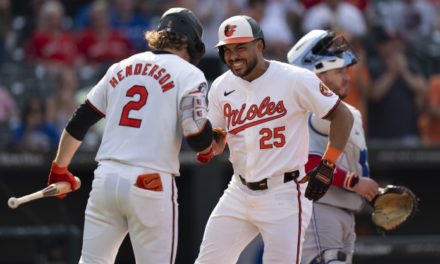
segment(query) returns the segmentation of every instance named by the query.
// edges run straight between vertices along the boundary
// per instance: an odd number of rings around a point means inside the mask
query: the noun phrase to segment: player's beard
[[[243,65],[246,67],[244,67],[239,70],[234,70],[234,68],[231,64],[235,61],[230,62],[228,65],[233,74],[239,77],[244,79],[247,76],[252,73],[252,71],[256,68],[257,64],[257,57],[255,56],[247,60],[241,60],[243,59],[235,60],[236,61],[243,61]]]

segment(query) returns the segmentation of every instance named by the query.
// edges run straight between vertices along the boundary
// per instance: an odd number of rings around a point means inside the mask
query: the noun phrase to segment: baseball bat
[[[54,183],[50,185],[45,188],[30,194],[16,198],[17,197],[10,197],[8,201],[8,206],[12,209],[16,209],[19,205],[30,202],[37,199],[54,196],[67,193],[72,192],[70,183],[68,182],[63,182],[65,181],[61,182]],[[81,186],[81,182],[79,178],[75,176],[75,179],[77,183],[77,187],[74,191],[78,190]]]

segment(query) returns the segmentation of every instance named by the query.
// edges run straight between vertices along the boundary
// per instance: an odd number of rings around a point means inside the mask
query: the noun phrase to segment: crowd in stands
[[[152,29],[164,11],[173,6],[181,6],[192,9],[204,25],[203,39],[208,50],[199,65],[210,82],[227,69],[219,59],[215,46],[218,26],[227,17],[238,14],[244,14],[254,17],[260,24],[265,35],[266,57],[286,62],[286,53],[301,36],[313,29],[331,29],[349,40],[360,62],[350,68],[351,86],[350,93],[345,100],[360,109],[364,117],[367,136],[370,145],[399,147],[440,146],[440,0],[207,0],[98,0],[80,1],[81,5],[72,6],[72,1],[52,0],[40,0],[24,1],[28,9],[23,10],[23,1],[0,0],[0,150],[50,151],[55,149],[61,132],[74,110],[84,99],[87,92],[100,78],[111,64],[136,53],[148,50],[144,38],[144,32]],[[83,148],[93,150],[99,145],[99,125],[89,133]]]

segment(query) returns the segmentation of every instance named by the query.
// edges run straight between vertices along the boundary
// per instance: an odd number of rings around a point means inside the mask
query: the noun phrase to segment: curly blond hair
[[[158,50],[162,50],[168,48],[172,49],[181,50],[186,49],[188,46],[186,37],[181,35],[174,32],[170,32],[162,31],[159,32],[155,31],[149,31],[145,33],[145,38],[148,43],[148,46],[153,49]]]

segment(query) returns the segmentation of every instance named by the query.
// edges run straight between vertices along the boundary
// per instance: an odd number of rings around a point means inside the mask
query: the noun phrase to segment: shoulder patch
[[[198,88],[199,92],[200,91],[206,92],[208,87],[208,84],[205,82],[201,82]]]
[[[319,87],[321,94],[322,94],[327,97],[329,97],[333,95],[333,92],[322,82],[321,81]]]

